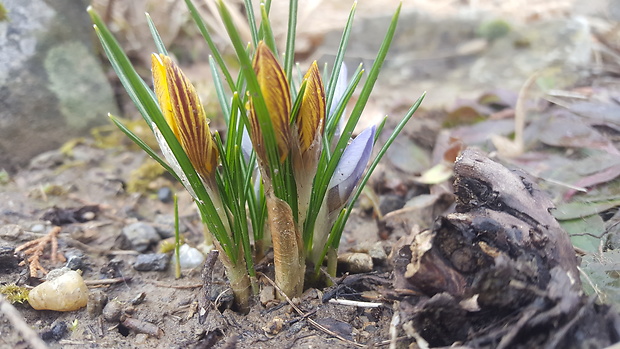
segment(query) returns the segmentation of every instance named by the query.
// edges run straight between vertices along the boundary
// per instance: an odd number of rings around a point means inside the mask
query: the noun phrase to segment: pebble
[[[99,290],[92,290],[89,295],[87,305],[87,311],[92,319],[102,314],[105,306],[108,301],[108,297],[103,291]]]
[[[121,315],[123,315],[123,304],[115,300],[111,300],[113,301],[108,302],[104,308],[103,309],[102,314],[104,319],[109,322],[119,322],[121,318]]]
[[[157,253],[151,254],[141,254],[137,256],[135,261],[133,264],[134,269],[138,271],[165,271],[167,268],[169,260],[169,255],[165,254]]]
[[[163,203],[171,203],[173,198],[172,190],[168,187],[163,187],[158,190],[157,195],[158,199]]]
[[[17,240],[24,231],[22,227],[20,225],[14,224],[8,224],[0,227],[0,238],[2,238],[8,241],[13,241]]]
[[[67,260],[65,267],[66,267],[72,270],[84,270],[86,265],[85,266],[85,262],[86,256],[82,253],[78,251],[74,251],[71,253],[65,253],[65,258],[66,256]]]
[[[66,322],[60,321],[54,324],[53,324],[51,328],[40,333],[40,337],[45,341],[52,341],[50,340],[58,341],[64,337],[68,333],[68,328]]]
[[[186,244],[182,244],[179,249],[179,256],[180,264],[182,269],[192,269],[201,266],[205,259],[205,256],[197,249],[190,246]]]
[[[121,243],[122,247],[127,247],[135,250],[139,252],[144,252],[150,247],[156,245],[161,239],[153,226],[142,222],[136,222],[124,227],[122,230],[122,234],[128,243],[128,244]]]
[[[15,248],[12,246],[4,246],[0,245],[0,272],[4,272],[7,273],[16,269],[17,269],[19,261],[15,253]]]
[[[275,288],[272,286],[266,286],[261,289],[260,296],[259,296],[261,304],[266,307],[271,303],[275,302]]]
[[[87,306],[89,291],[80,273],[67,268],[63,268],[48,272],[48,280],[37,286],[30,291],[28,303],[35,309],[40,310],[71,311],[80,309]]]
[[[34,233],[44,233],[46,229],[46,226],[43,224],[38,223],[31,226],[30,231]]]
[[[174,224],[174,215],[159,214],[154,217],[154,227],[159,236],[163,239],[174,237],[175,233]],[[181,222],[180,224],[180,232],[184,231]]]
[[[353,273],[362,273],[369,272],[373,270],[373,262],[372,258],[369,254],[356,252],[349,252],[338,255],[338,261],[339,267],[346,271]]]
[[[387,194],[381,196],[379,202],[379,208],[382,214],[386,214],[393,211],[397,210],[401,208],[405,205],[406,201],[402,196],[393,194]]]

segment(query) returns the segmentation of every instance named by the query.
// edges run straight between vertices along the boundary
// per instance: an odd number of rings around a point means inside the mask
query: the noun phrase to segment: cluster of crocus
[[[193,197],[206,228],[204,237],[219,250],[239,309],[246,311],[251,292],[258,290],[253,261],[263,256],[269,241],[273,247],[276,282],[287,296],[299,296],[303,290],[306,265],[312,265],[316,276],[327,254],[329,270],[334,271],[338,246],[345,223],[362,188],[384,153],[420,104],[422,96],[397,126],[366,171],[374,145],[386,122],[368,128],[353,138],[352,134],[375,82],[395,31],[399,10],[395,14],[376,58],[352,112],[344,118],[345,108],[364,72],[360,66],[347,84],[343,57],[353,18],[354,6],[343,35],[343,40],[328,81],[324,84],[317,62],[312,63],[305,75],[295,79],[293,72],[295,17],[291,16],[284,64],[280,64],[266,6],[261,5],[262,20],[259,26],[254,20],[251,0],[245,0],[252,37],[250,47],[243,42],[226,7],[221,0],[217,4],[241,68],[238,78],[234,79],[191,0],[185,0],[213,55],[210,60],[214,85],[227,127],[224,137],[211,132],[204,109],[193,85],[169,56],[152,22],[147,18],[159,52],[152,56],[154,93],[136,72],[127,57],[97,14],[89,10],[102,45],[121,81],[157,139],[163,158],[112,116],[112,121],[135,142],[179,180]],[[291,13],[296,13],[297,3],[293,0]]]
[[[300,295],[303,287],[306,258],[306,250],[312,251],[309,262],[318,263],[329,232],[340,212],[351,196],[366,167],[372,151],[375,130],[374,126],[361,133],[345,150],[329,183],[327,194],[322,202],[313,232],[312,246],[304,247],[302,237],[309,208],[320,158],[324,149],[323,139],[326,120],[326,104],[324,87],[316,61],[312,63],[302,81],[303,88],[298,95],[299,107],[296,111],[292,110],[290,87],[284,70],[266,44],[260,41],[256,50],[253,61],[253,66],[269,115],[263,115],[262,120],[270,121],[274,132],[276,149],[272,151],[277,155],[269,159],[265,140],[258,114],[251,100],[250,117],[251,139],[257,153],[264,186],[268,218],[274,252],[274,261],[276,273],[276,282],[288,296]]]

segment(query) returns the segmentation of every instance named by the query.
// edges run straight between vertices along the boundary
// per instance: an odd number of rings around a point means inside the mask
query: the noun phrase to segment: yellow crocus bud
[[[156,95],[166,121],[184,150],[196,171],[207,181],[213,178],[218,162],[219,153],[211,134],[209,126],[209,122],[201,102],[194,87],[176,64],[168,56],[161,54],[152,54],[152,71]]]
[[[323,133],[326,115],[325,96],[324,88],[316,61],[314,61],[304,77],[306,85],[298,115],[296,119],[297,130],[299,142],[300,152],[302,156],[315,144],[319,142]]]
[[[274,55],[265,43],[261,41],[258,45],[253,61],[253,67],[272,123],[275,136],[278,147],[278,153],[280,162],[284,162],[289,153],[290,145],[290,130],[289,121],[291,109],[291,99],[288,82],[284,71]],[[251,104],[250,111],[251,135],[252,141],[259,157],[266,163],[266,152],[263,146],[264,142],[258,119],[253,104]]]

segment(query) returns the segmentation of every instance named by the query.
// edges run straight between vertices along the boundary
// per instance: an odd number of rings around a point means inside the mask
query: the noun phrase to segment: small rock
[[[85,258],[86,258],[84,254],[80,252],[76,253],[70,254],[69,253],[65,253],[65,257],[67,258],[66,267],[72,270],[84,270],[85,268]]]
[[[273,286],[264,286],[260,293],[260,301],[263,306],[266,306],[271,303],[275,301],[275,290]]]
[[[368,254],[370,255],[374,262],[378,263],[382,263],[386,261],[388,256],[384,249],[382,243],[378,242],[374,244],[368,249]]]
[[[142,222],[137,222],[127,226],[122,229],[122,235],[129,244],[120,243],[122,248],[126,248],[133,249],[139,252],[144,252],[151,246],[156,245],[161,239],[154,228],[150,225]]]
[[[13,241],[17,240],[24,231],[22,227],[20,225],[14,224],[6,224],[8,225],[1,226],[0,229],[0,238],[2,238],[8,241]]]
[[[397,210],[401,208],[405,205],[406,201],[402,196],[393,194],[387,194],[380,197],[379,208],[382,214],[386,214],[393,211]]]
[[[146,297],[146,293],[145,292],[141,292],[133,298],[130,302],[133,305],[138,305],[143,303]]]
[[[0,272],[9,272],[16,269],[18,266],[18,259],[16,255],[15,256],[15,251],[14,247],[8,246],[0,246]]]
[[[71,311],[79,309],[87,305],[89,291],[81,275],[77,272],[66,268],[48,272],[48,280],[32,289],[29,294],[29,302],[32,307],[37,310]],[[54,276],[60,274],[60,276]]]
[[[133,265],[134,269],[138,271],[165,271],[168,265],[169,260],[169,256],[166,254],[155,253],[153,254],[144,254],[138,255]]]
[[[201,266],[205,259],[205,256],[197,249],[190,246],[184,243],[179,249],[179,256],[180,264],[182,269],[192,269]]]
[[[348,253],[344,253],[338,256],[339,269],[353,273],[364,273],[369,272],[373,270],[373,262],[372,258],[369,254],[356,252],[350,252]]]
[[[68,328],[66,322],[60,321],[52,325],[53,326],[49,330],[43,331],[40,335],[41,339],[45,341],[52,341],[50,340],[58,341],[64,337],[68,333]]]
[[[174,224],[174,215],[159,214],[155,216],[153,225],[156,231],[163,240],[169,238],[174,237],[175,233]],[[180,232],[185,232],[181,223],[179,228]]]
[[[87,307],[87,311],[92,319],[102,314],[103,310],[105,306],[108,301],[108,297],[103,291],[99,290],[94,290],[89,293]]]
[[[43,224],[38,223],[31,226],[30,231],[34,233],[44,233],[46,229],[46,226]]]
[[[162,187],[158,190],[157,195],[158,199],[163,203],[171,203],[173,198],[172,191],[169,187]]]
[[[149,336],[147,334],[139,333],[135,335],[135,344],[142,345],[146,344]]]
[[[275,317],[266,326],[262,328],[267,334],[271,335],[275,335],[279,333],[282,329],[284,324],[284,320],[282,318],[276,317]]]
[[[102,312],[103,316],[104,319],[109,322],[119,322],[123,313],[123,304],[115,300],[111,300],[113,301],[108,302],[106,306],[104,307]]]

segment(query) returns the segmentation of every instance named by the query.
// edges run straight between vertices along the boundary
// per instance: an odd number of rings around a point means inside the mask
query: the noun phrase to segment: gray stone
[[[121,247],[127,249],[134,249],[139,252],[144,252],[150,247],[158,243],[161,239],[154,228],[150,225],[142,222],[136,222],[127,226],[122,229],[122,238]]]
[[[112,300],[107,303],[103,309],[102,314],[105,320],[109,322],[119,322],[123,313],[123,306],[120,302],[116,300]]]
[[[134,269],[138,271],[165,271],[167,268],[169,260],[169,256],[166,254],[154,253],[156,254],[142,254],[138,255],[133,265]]]
[[[14,241],[18,239],[23,233],[24,232],[23,228],[19,225],[15,224],[6,224],[8,225],[1,226],[0,229],[0,238],[10,241]]]
[[[8,20],[0,22],[0,91],[0,163],[6,170],[13,170],[24,165],[34,156],[44,151],[56,148],[70,138],[85,135],[90,127],[106,122],[108,112],[116,113],[117,109],[112,90],[95,53],[92,26],[85,10],[90,1],[7,0],[3,2],[8,12]]]

